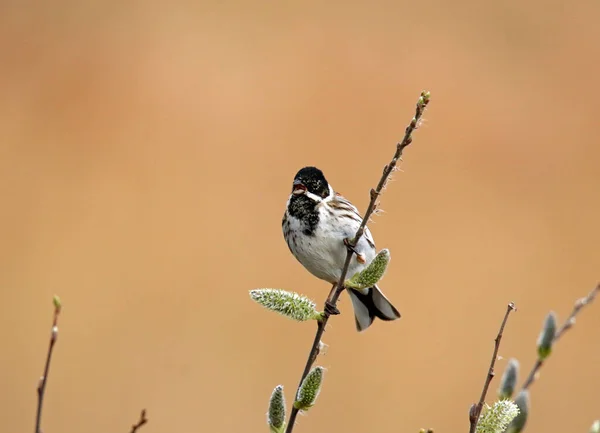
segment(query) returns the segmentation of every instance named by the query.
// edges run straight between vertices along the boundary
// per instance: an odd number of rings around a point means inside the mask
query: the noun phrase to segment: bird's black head
[[[322,171],[315,167],[305,167],[299,170],[294,179],[292,190],[292,194],[298,196],[306,194],[307,192],[315,195],[323,199],[327,197],[330,193],[329,185],[322,172]]]

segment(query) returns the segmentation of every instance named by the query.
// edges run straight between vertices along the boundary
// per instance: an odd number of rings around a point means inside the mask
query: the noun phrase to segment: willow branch
[[[568,330],[574,326],[576,319],[576,317],[585,306],[593,302],[600,291],[600,283],[598,283],[594,289],[586,296],[577,300],[574,305],[573,310],[563,325],[558,329],[552,342],[553,344]],[[544,364],[544,360],[538,358],[522,387],[522,390],[527,390],[535,381],[539,371]]]
[[[376,207],[376,201],[384,188],[390,175],[394,170],[402,155],[404,149],[411,144],[413,132],[417,129],[421,118],[430,100],[430,96],[429,92],[423,91],[416,105],[415,115],[408,126],[406,128],[404,137],[396,146],[396,150],[392,159],[384,168],[381,178],[375,189],[371,189],[370,194],[371,199],[364,216],[362,222],[353,239],[348,241],[347,246],[347,254],[339,281],[334,285],[325,303],[326,307],[323,313],[323,318],[319,322],[312,346],[301,378],[298,387],[298,389],[309,372],[318,355],[320,342],[330,315],[330,309],[335,309],[338,300],[344,289],[344,285],[352,256],[354,252],[354,248],[364,233],[365,228]],[[298,412],[298,409],[292,408],[286,430],[286,433],[292,433]]]
[[[495,344],[490,366],[488,370],[481,395],[478,404],[472,406],[469,414],[470,424],[469,433],[475,433],[476,429],[490,384],[495,374],[494,369],[497,358],[501,340],[502,338],[504,329],[511,311],[516,310],[514,305],[512,302],[507,305],[507,309],[498,333],[495,339]]]
[[[54,306],[54,313],[48,350],[47,352],[45,365],[43,374],[40,378],[37,389],[37,394],[38,398],[35,427],[35,433],[41,433],[41,419],[45,393],[53,350],[57,340],[58,330],[58,319],[61,309],[61,303],[59,298],[56,295],[53,300]]]

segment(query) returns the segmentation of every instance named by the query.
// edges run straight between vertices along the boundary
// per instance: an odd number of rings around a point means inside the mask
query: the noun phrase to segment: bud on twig
[[[552,344],[554,340],[556,333],[557,325],[556,316],[554,312],[550,312],[546,317],[543,326],[542,330],[539,335],[537,344],[538,348],[538,353],[539,359],[543,361],[551,354],[552,348]]]
[[[303,381],[298,391],[294,405],[295,408],[305,411],[311,408],[314,404],[320,392],[323,376],[324,368],[320,366],[315,366],[308,374]]]
[[[289,292],[281,289],[258,289],[250,291],[250,297],[256,302],[268,309],[275,312],[297,321],[320,320],[322,316],[316,309],[315,303],[306,297],[293,292]]]
[[[519,364],[518,359],[511,358],[508,362],[502,377],[498,391],[498,395],[500,399],[510,399],[514,392],[518,380]]]
[[[479,419],[476,430],[477,433],[503,433],[506,428],[519,413],[519,409],[515,403],[509,400],[499,400],[491,407],[486,405],[486,408]]]
[[[37,391],[39,395],[40,391],[41,392],[44,382],[44,376],[41,376],[38,381]]]
[[[474,403],[470,406],[469,411],[469,419],[476,420],[478,416],[478,408],[477,404]]]
[[[346,281],[345,286],[349,288],[357,289],[361,290],[367,288],[373,287],[383,276],[391,258],[390,254],[388,249],[382,249],[364,270],[356,274],[350,279]]]
[[[60,312],[60,311],[62,307],[62,303],[59,297],[60,296],[54,295],[53,298],[53,302],[55,309],[56,312]]]
[[[283,385],[278,385],[273,391],[270,399],[268,412],[267,415],[267,422],[272,433],[282,433],[284,429],[285,425],[286,409],[285,404],[285,400],[283,392]]]
[[[425,90],[421,92],[421,97],[423,101],[423,103],[427,104],[429,102],[430,98],[430,92]]]
[[[526,425],[528,415],[530,407],[529,394],[528,390],[523,390],[516,396],[515,402],[519,410],[518,414],[508,426],[505,433],[520,433]]]

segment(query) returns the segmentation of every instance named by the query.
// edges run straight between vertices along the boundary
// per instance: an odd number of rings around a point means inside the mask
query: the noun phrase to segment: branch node
[[[146,411],[147,410],[143,409],[140,414],[140,417],[137,423],[133,424],[130,433],[135,433],[137,430],[148,422],[148,420],[146,417]]]

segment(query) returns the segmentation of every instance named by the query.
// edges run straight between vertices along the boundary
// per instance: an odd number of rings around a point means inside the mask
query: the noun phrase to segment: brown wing
[[[336,193],[332,200],[328,203],[331,208],[340,212],[341,212],[340,216],[345,216],[357,222],[357,228],[362,223],[363,219],[355,206],[339,193]],[[375,244],[369,229],[365,227],[364,235],[363,235],[371,247],[375,248]]]

